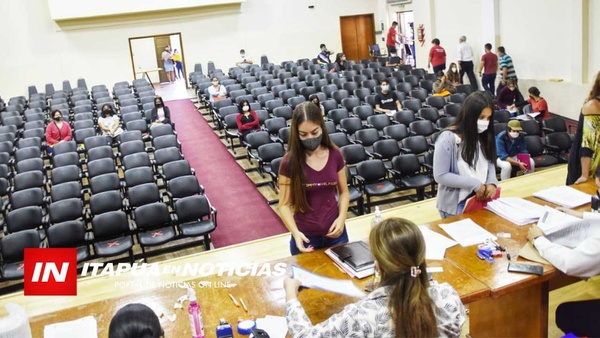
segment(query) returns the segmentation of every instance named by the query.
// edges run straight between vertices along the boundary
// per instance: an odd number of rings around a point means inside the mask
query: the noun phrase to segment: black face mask
[[[62,116],[56,116],[52,118],[56,121],[61,121],[62,120]]]

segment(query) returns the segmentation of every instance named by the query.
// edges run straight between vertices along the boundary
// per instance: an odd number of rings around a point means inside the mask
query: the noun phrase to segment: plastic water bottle
[[[372,220],[371,227],[373,228],[383,220],[382,217],[381,212],[378,206],[377,205],[374,214],[374,216]]]
[[[198,304],[194,290],[190,288],[187,289],[189,303],[188,310],[191,329],[192,334],[192,338],[205,338],[204,329],[201,310],[200,305]]]

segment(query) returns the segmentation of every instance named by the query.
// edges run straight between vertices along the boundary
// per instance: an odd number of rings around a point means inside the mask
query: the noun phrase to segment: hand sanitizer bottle
[[[382,217],[381,212],[378,205],[377,205],[374,214],[374,216],[372,220],[371,227],[373,228],[383,220]]]
[[[192,338],[205,338],[204,329],[201,310],[200,305],[198,304],[194,290],[192,288],[188,288],[187,292],[188,296],[189,304],[188,309],[190,324],[191,326]]]

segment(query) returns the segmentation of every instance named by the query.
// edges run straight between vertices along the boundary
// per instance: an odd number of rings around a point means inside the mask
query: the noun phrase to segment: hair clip
[[[421,269],[417,266],[412,266],[411,269],[411,277],[416,277],[420,275],[421,273]]]

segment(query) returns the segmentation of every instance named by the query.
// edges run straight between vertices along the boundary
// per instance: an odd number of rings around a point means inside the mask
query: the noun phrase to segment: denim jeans
[[[466,203],[467,198],[459,203],[457,207],[457,211],[456,215],[460,215],[463,211]],[[440,210],[439,212],[442,219],[450,217],[455,216],[455,215],[448,213],[444,212]]]
[[[331,238],[324,236],[305,236],[309,239],[309,243],[304,243],[305,247],[312,246],[316,250],[333,246],[338,244],[345,243],[349,241],[347,232],[345,226],[343,232],[338,238]],[[296,255],[302,253],[297,247],[293,236],[291,236],[290,243],[290,249],[291,255]]]

